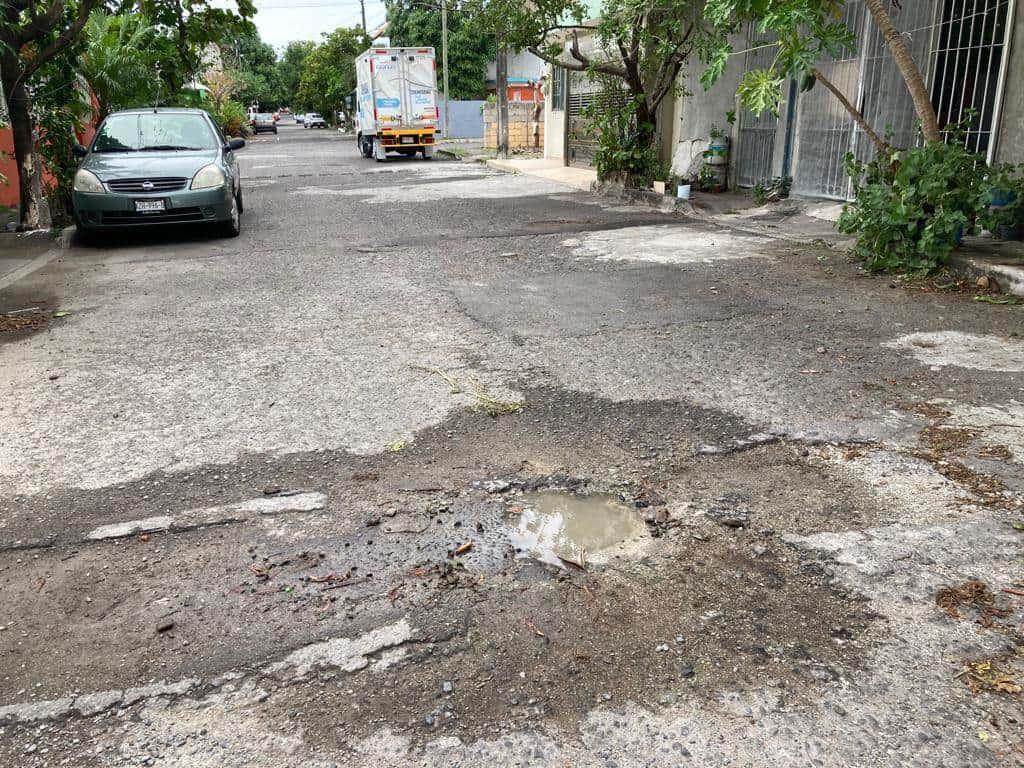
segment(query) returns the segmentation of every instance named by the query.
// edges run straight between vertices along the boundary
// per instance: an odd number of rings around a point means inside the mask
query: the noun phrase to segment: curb
[[[948,267],[955,274],[970,279],[979,279],[983,277],[995,282],[1001,292],[1024,298],[1024,261],[980,254],[960,253],[954,252],[950,257]]]

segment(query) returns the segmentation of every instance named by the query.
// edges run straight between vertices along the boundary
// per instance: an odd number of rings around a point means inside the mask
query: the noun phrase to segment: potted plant
[[[715,125],[713,124],[709,132],[709,138],[708,147],[703,154],[706,165],[723,165],[727,164],[729,151],[729,140],[725,133]]]

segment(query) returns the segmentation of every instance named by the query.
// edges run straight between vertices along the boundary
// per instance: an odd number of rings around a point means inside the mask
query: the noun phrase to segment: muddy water
[[[565,561],[581,565],[590,560],[596,560],[618,548],[647,536],[645,524],[637,512],[612,495],[577,495],[556,491],[542,491],[525,494],[517,500],[512,521],[510,539],[519,557],[532,557],[552,565],[564,566]]]

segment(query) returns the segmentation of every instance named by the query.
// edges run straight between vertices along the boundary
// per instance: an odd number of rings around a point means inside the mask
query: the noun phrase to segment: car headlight
[[[216,165],[212,164],[203,167],[196,173],[191,182],[190,189],[194,190],[215,188],[223,186],[226,182],[226,178],[224,172]]]
[[[81,169],[76,172],[73,182],[73,189],[75,192],[90,193],[102,193],[105,191],[103,185],[96,175],[86,169]]]

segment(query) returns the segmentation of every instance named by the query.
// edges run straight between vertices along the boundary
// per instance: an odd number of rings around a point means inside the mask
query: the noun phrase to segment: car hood
[[[218,154],[217,150],[205,150],[201,151],[187,151],[108,153],[90,153],[81,166],[97,175],[101,181],[124,178],[169,177],[192,177],[200,168],[217,160]]]

